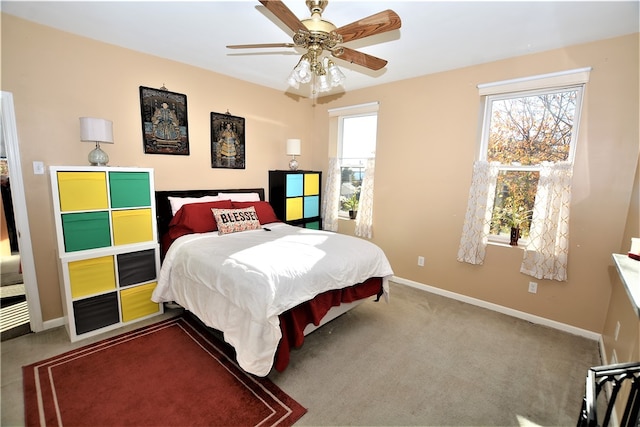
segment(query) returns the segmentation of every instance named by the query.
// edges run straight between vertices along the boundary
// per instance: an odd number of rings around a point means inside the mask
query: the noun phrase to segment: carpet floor
[[[137,426],[202,425],[281,426],[291,425],[306,413],[306,409],[266,378],[255,377],[244,372],[235,363],[232,351],[224,344],[202,330],[200,326],[185,316],[167,320],[108,339],[23,367],[26,425],[133,425]]]

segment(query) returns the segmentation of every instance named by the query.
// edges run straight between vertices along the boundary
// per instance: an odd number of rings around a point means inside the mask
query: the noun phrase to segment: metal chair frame
[[[577,426],[582,427],[604,427],[609,425],[617,398],[620,397],[620,391],[624,384],[628,383],[630,387],[622,418],[619,425],[623,427],[640,426],[640,362],[633,362],[593,367],[588,370],[586,382],[586,392]],[[611,387],[611,391],[602,424],[598,424],[597,409],[597,399],[603,387],[607,384]]]

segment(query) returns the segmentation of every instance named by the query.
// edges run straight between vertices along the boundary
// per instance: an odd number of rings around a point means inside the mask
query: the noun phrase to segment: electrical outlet
[[[621,326],[619,320],[616,325],[614,336],[614,341],[617,341]]]
[[[418,256],[418,260],[417,262],[418,266],[424,266],[425,260],[423,256]]]
[[[529,282],[528,292],[533,293],[537,293],[537,282]]]

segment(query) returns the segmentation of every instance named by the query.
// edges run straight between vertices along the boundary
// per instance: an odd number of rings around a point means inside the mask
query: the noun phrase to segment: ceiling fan
[[[327,56],[323,56],[323,52],[328,52],[333,57],[374,70],[379,70],[386,66],[386,60],[346,47],[341,44],[398,29],[402,26],[399,16],[391,10],[386,10],[353,22],[339,28],[330,22],[322,18],[322,14],[329,1],[325,0],[307,0],[306,4],[310,11],[312,17],[302,20],[298,19],[281,0],[258,0],[262,4],[290,29],[294,32],[293,37],[293,43],[277,43],[234,45],[227,45],[231,49],[299,47],[307,50],[294,69],[288,79],[289,84],[297,88],[300,83],[308,83],[313,80],[312,85],[312,93],[326,91],[335,86],[343,84],[345,76]]]

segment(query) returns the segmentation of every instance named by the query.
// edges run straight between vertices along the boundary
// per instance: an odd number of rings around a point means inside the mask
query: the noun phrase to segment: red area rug
[[[221,425],[228,426],[290,426],[306,413],[306,409],[282,391],[269,380],[248,374],[238,367],[229,348],[186,317],[178,317],[98,342],[28,366],[23,367],[26,425],[77,425],[108,426],[121,425],[144,426],[194,425],[203,426]]]

